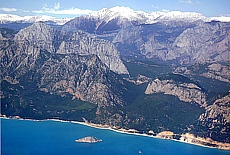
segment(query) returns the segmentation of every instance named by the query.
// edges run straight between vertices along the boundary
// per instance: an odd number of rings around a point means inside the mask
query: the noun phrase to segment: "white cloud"
[[[180,2],[191,4],[193,4],[192,0],[180,0]]]
[[[54,8],[56,10],[60,9],[61,7],[60,8],[60,3],[58,2],[59,3],[55,3]]]
[[[84,10],[85,9],[73,8],[65,9],[61,9],[61,7],[60,3],[55,3],[53,7],[48,7],[45,3],[43,6],[41,10],[36,10],[31,12],[42,14],[48,13],[51,14],[66,15],[78,15],[89,14],[93,12],[94,12],[94,11],[86,9]]]
[[[20,11],[27,13],[31,11],[25,10],[20,9]]]
[[[93,12],[92,10],[86,10],[88,9],[84,10],[76,8],[69,8],[71,9],[57,10],[48,10],[44,11],[47,13],[56,14],[62,14],[69,15],[67,14],[72,15],[76,15],[85,14],[89,14]]]
[[[0,10],[8,12],[13,12],[18,10],[14,8],[13,8],[0,8]]]
[[[153,10],[154,9],[158,9],[159,7],[155,5],[152,5]]]
[[[40,10],[35,10],[31,12],[36,13],[41,14],[45,12],[41,10]]]

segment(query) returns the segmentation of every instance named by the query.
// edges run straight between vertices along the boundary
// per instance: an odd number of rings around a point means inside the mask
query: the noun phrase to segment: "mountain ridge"
[[[101,20],[107,18],[106,22],[108,22],[116,18],[125,18],[129,20],[127,21],[141,21],[141,23],[150,24],[162,21],[179,20],[190,21],[202,20],[206,22],[213,20],[224,22],[230,22],[230,17],[228,16],[210,17],[206,17],[199,13],[193,12],[170,11],[160,11],[148,13],[148,12],[134,10],[128,7],[120,6],[115,6],[117,7],[109,8],[104,8],[98,11],[94,11],[94,12],[88,15],[84,15],[80,17],[84,17],[91,18],[89,17],[97,18]],[[12,14],[0,14],[0,24],[13,23],[11,22],[26,23],[32,23],[40,21],[51,21],[58,25],[63,25],[67,22],[73,19],[74,18],[61,18],[50,16],[45,15],[39,16],[20,16]]]

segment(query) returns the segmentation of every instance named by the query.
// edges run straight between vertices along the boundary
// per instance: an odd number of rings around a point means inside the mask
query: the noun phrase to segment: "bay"
[[[143,136],[121,133],[106,129],[100,129],[87,126],[80,124],[69,122],[61,122],[48,120],[44,121],[21,120],[13,119],[5,119],[1,118],[1,155],[45,155],[60,154],[73,155],[71,154],[80,155],[133,155],[137,154],[152,155],[229,155],[230,151],[216,149],[198,146],[174,141],[159,139],[151,137]],[[93,136],[103,140],[102,142],[93,144],[85,143],[78,143],[74,140],[87,136]]]

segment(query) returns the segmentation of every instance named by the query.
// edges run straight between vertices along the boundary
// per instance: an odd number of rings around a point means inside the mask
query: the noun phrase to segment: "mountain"
[[[230,17],[218,17],[208,18],[198,13],[192,12],[168,11],[170,12],[156,12],[148,13],[141,11],[136,11],[127,7],[114,7],[109,9],[107,8],[102,9],[89,15],[73,18],[75,19],[71,20],[64,25],[62,29],[70,31],[75,31],[76,29],[80,29],[90,33],[103,34],[105,34],[113,31],[116,32],[117,30],[131,26],[135,26],[143,24],[147,24],[160,23],[179,25],[177,24],[187,25],[193,23],[209,21],[214,20],[227,22],[225,21],[230,21]]]
[[[68,21],[72,19],[73,18],[58,18],[50,16],[42,15],[44,16],[22,16],[24,17],[20,16],[11,14],[0,14],[0,24],[4,24],[16,22],[14,23],[33,23],[41,21],[46,22],[53,22],[53,24],[62,25],[66,23]]]
[[[187,12],[185,13],[177,11],[171,12],[154,12],[150,14],[142,11],[135,11],[127,7],[116,7],[109,9],[105,8],[89,15],[85,16],[77,17],[74,19],[66,23],[63,27],[64,30],[73,31],[77,29],[81,29],[90,33],[102,34],[107,32],[114,31],[115,31],[122,28],[143,24],[150,24],[160,22],[168,22],[172,21],[183,22],[193,22],[201,20],[205,20],[205,17],[200,14],[196,13],[191,13]]]
[[[175,25],[168,25],[160,23],[149,25],[143,25],[130,27],[121,29],[113,39],[113,43],[117,44],[118,48],[126,47],[130,47],[136,54],[140,54],[145,57],[149,59],[159,59],[159,60],[172,63],[176,65],[190,65],[198,62],[201,63],[215,61],[222,61],[227,62],[230,60],[229,55],[229,38],[230,34],[229,31],[230,23],[216,22],[205,22],[198,24],[191,24],[187,26]]]
[[[45,22],[36,22],[18,30],[6,28],[0,28],[0,41],[1,89],[0,93],[2,114],[9,116],[19,116],[25,118],[45,119],[52,118],[67,120],[82,120],[115,128],[135,129],[142,133],[155,135],[164,131],[171,131],[176,134],[170,138],[179,139],[181,135],[193,134],[199,138],[210,139],[224,143],[229,143],[228,133],[229,129],[229,92],[230,88],[229,65],[230,58],[229,33],[230,27],[229,22],[210,21],[201,15],[196,13],[166,12],[149,14],[123,7],[116,7],[109,9],[103,9],[90,15],[78,17],[57,28]],[[215,142],[211,143],[201,143],[205,145],[218,147],[219,143]],[[24,23],[18,23],[20,27]]]
[[[39,50],[40,49],[45,50],[51,53],[58,53],[62,54],[69,53],[74,53],[83,55],[96,54],[109,68],[115,72],[122,74],[127,74],[128,72],[126,68],[120,59],[119,53],[117,51],[114,45],[109,42],[104,40],[98,39],[96,37],[80,31],[73,34],[74,35],[68,34],[63,34],[62,32],[58,31],[43,23],[35,23],[33,25],[21,30],[15,35],[13,39],[17,45],[18,51],[22,52],[26,51],[31,52],[31,49],[34,50],[34,46],[36,47],[35,50]]]
[[[91,38],[91,36],[84,33],[80,33],[76,34],[82,39],[80,40],[91,41],[88,46],[86,41],[84,44],[78,40],[74,40],[74,47],[71,52],[64,52],[63,45],[61,34],[44,23],[35,23],[33,25],[19,31],[12,40],[11,44],[7,44],[5,47],[1,47],[1,81],[6,80],[12,84],[16,84],[46,92],[62,95],[65,93],[69,93],[75,98],[81,99],[83,101],[87,101],[98,105],[98,109],[104,106],[113,105],[122,105],[126,102],[123,100],[119,91],[122,87],[122,82],[118,80],[118,75],[111,71],[110,68],[116,72],[124,73],[128,73],[125,67],[119,57],[118,53],[116,53],[116,49],[107,41],[100,40],[95,38]],[[97,48],[101,52],[98,56],[91,52],[95,52]],[[107,52],[103,58],[101,55],[103,51]],[[121,72],[119,69],[119,62],[122,68]],[[112,51],[112,55],[108,53]],[[70,36],[70,37],[72,41],[72,36]],[[8,38],[2,38],[6,40]],[[102,61],[99,57],[102,57]],[[111,49],[110,46],[114,48]]]

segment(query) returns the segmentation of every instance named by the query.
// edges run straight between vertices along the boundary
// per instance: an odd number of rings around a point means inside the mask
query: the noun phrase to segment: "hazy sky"
[[[28,15],[46,15],[60,17],[75,17],[81,15],[88,14],[94,11],[97,11],[103,8],[110,8],[116,6],[124,6],[129,7],[135,10],[139,10],[147,12],[164,11],[176,11],[174,10],[180,11],[187,12],[185,11],[193,12],[197,12],[202,14],[207,17],[216,16],[222,16],[220,15],[230,16],[230,0],[0,0],[0,14],[14,14],[23,16]]]

